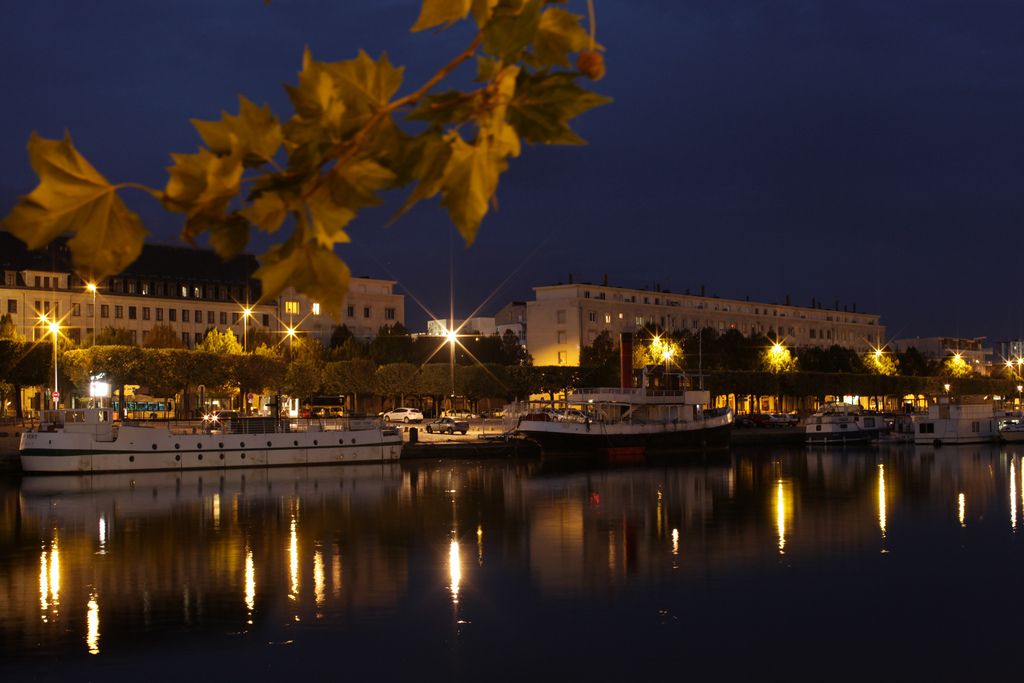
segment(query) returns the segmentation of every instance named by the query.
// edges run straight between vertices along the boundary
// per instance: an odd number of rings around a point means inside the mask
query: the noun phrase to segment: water
[[[353,680],[650,680],[656,677],[779,680],[945,679],[1018,680],[1024,532],[1024,449],[990,446],[926,448],[884,446],[854,450],[744,450],[701,462],[606,468],[579,463],[464,462],[191,473],[29,478],[0,482],[0,676],[4,679],[287,679],[312,673]]]

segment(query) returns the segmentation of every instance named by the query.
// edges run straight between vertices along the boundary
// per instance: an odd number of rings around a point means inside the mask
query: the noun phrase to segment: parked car
[[[461,420],[450,417],[441,417],[426,425],[426,431],[429,433],[443,433],[452,434],[456,432],[460,432],[464,435],[468,432],[469,424],[467,420]]]
[[[753,428],[759,425],[757,425],[750,415],[740,415],[735,418],[734,424],[736,428]]]
[[[797,426],[799,422],[799,416],[795,414],[783,413],[774,413],[769,416],[769,424],[772,426]]]
[[[770,426],[770,418],[768,414],[752,413],[744,416],[752,425],[752,426],[761,428]]]
[[[399,407],[382,414],[382,419],[387,422],[401,422],[405,423],[416,422],[422,422],[424,418],[422,412],[418,409],[407,407]]]
[[[447,410],[442,413],[443,416],[464,420],[474,419],[480,416],[465,410]]]

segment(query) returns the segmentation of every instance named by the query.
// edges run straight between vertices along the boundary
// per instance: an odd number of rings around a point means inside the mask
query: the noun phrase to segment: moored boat
[[[22,468],[27,473],[89,473],[123,471],[210,469],[398,461],[402,446],[402,434],[397,428],[384,428],[370,419],[343,419],[332,422],[281,420],[270,418],[243,418],[232,420],[230,430],[208,432],[194,428],[174,429],[169,425],[115,424],[111,419],[112,411],[107,408],[42,411],[39,429],[22,433],[19,452]]]
[[[958,400],[942,397],[936,404],[929,406],[928,415],[915,418],[915,432],[914,443],[920,445],[928,444],[935,446],[952,444],[986,443],[996,441],[999,437],[993,405],[991,401],[981,398],[966,396]]]
[[[807,419],[805,429],[807,444],[834,444],[861,443],[877,439],[881,430],[885,425],[883,417],[875,415],[865,415],[858,406],[842,403],[827,404],[824,408]]]
[[[514,419],[514,430],[517,435],[536,441],[544,453],[580,453],[606,449],[640,448],[645,452],[722,449],[729,446],[734,417],[730,408],[707,409],[711,393],[703,390],[666,390],[641,388],[605,388],[581,389],[570,394],[554,408],[552,403],[539,402],[516,404],[506,409],[506,419]]]
[[[1024,422],[1008,423],[999,433],[1000,439],[1006,442],[1016,443],[1019,442],[1024,442]]]

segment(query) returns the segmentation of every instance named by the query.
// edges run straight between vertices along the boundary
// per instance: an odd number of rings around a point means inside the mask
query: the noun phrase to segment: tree
[[[135,345],[135,340],[130,330],[123,328],[107,327],[98,334],[95,339],[94,346],[131,346]]]
[[[204,339],[195,349],[199,351],[216,354],[235,355],[242,353],[242,347],[232,331],[228,330],[222,333],[215,329],[211,329],[207,333]]]
[[[17,341],[24,341],[24,337],[17,332],[17,327],[12,318],[11,314],[5,314],[0,317],[0,339],[3,339]]]
[[[898,361],[890,354],[886,354],[881,348],[865,353],[862,360],[863,365],[872,373],[885,376],[895,376],[898,372]]]
[[[359,396],[374,393],[376,389],[376,366],[372,361],[364,359],[356,359],[344,361],[326,363],[323,374],[323,389],[327,392],[340,395],[345,394],[351,394],[353,398],[352,411],[360,412]]]
[[[944,360],[942,366],[942,375],[958,379],[969,377],[973,374],[973,370],[969,363],[964,359],[961,353],[958,352],[951,355]]]
[[[777,342],[763,351],[762,358],[762,362],[764,369],[771,373],[776,374],[788,372],[792,372],[796,370],[796,360],[792,355],[788,348]]]
[[[511,330],[507,329],[501,336],[501,344],[500,349],[501,363],[508,366],[520,366],[532,364],[532,360],[524,345],[520,344],[518,336]]]
[[[157,324],[152,327],[142,346],[146,348],[156,349],[165,348],[182,348],[183,344],[178,334],[172,326],[165,324]]]
[[[350,329],[346,325],[342,324],[342,325],[334,327],[331,336],[329,345],[332,351],[344,347],[347,341],[354,336]]]
[[[406,328],[400,323],[396,322],[393,326],[385,325],[380,328],[377,336],[369,344],[369,354],[372,359],[379,364],[410,362],[412,358],[412,341]]]
[[[146,229],[119,196],[119,189],[138,189],[158,200],[169,211],[185,214],[183,238],[192,243],[203,235],[224,259],[244,250],[254,227],[274,234],[287,224],[291,231],[263,254],[256,276],[262,280],[264,297],[272,299],[289,283],[338,316],[351,273],[334,252],[334,245],[350,240],[344,228],[364,208],[380,204],[388,193],[411,186],[397,215],[436,195],[467,244],[472,244],[480,224],[494,201],[500,176],[520,153],[521,143],[578,144],[584,142],[568,125],[573,118],[609,100],[580,86],[581,75],[596,80],[604,75],[603,59],[595,42],[593,9],[586,31],[579,16],[542,0],[423,0],[414,33],[469,19],[477,26],[473,41],[421,85],[398,97],[404,73],[383,55],[378,60],[361,51],[353,59],[332,63],[317,61],[307,48],[297,84],[286,87],[295,112],[282,124],[269,108],[240,97],[239,114],[224,114],[220,121],[192,121],[204,145],[196,154],[174,154],[165,188],[151,188],[135,183],[112,184],[79,153],[69,138],[48,141],[33,134],[28,143],[30,161],[41,182],[4,218],[4,227],[36,249],[69,231],[74,270],[95,281],[121,271],[139,256]],[[470,89],[434,94],[437,84],[476,56],[476,81]],[[571,54],[577,54],[577,71],[570,70]]]

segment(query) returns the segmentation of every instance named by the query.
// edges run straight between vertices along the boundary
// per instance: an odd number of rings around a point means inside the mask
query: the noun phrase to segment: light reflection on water
[[[786,629],[790,637],[814,637],[818,600],[799,603],[800,591],[825,591],[835,600],[833,581],[854,595],[861,577],[888,599],[910,601],[901,612],[925,611],[929,602],[914,603],[914,585],[900,582],[955,571],[958,585],[989,585],[991,572],[1023,568],[1014,533],[1024,490],[1016,451],[987,446],[933,449],[883,446],[876,450],[739,452],[686,466],[658,464],[623,469],[538,463],[477,462],[197,473],[28,478],[0,490],[0,542],[15,549],[0,566],[0,657],[27,663],[57,656],[102,662],[173,636],[181,648],[221,636],[245,643],[255,657],[271,643],[316,643],[317,633],[353,634],[394,625],[426,643],[475,642],[476,648],[444,649],[453,659],[486,657],[493,641],[559,655],[559,648],[532,640],[548,623],[599,630],[608,640],[593,644],[608,655],[646,623],[638,610],[647,604],[660,623],[698,624],[727,618],[737,628],[775,607],[793,615]],[[687,638],[715,648],[699,631],[687,631]],[[876,565],[879,534],[888,560]],[[966,525],[969,495],[972,525]]]

